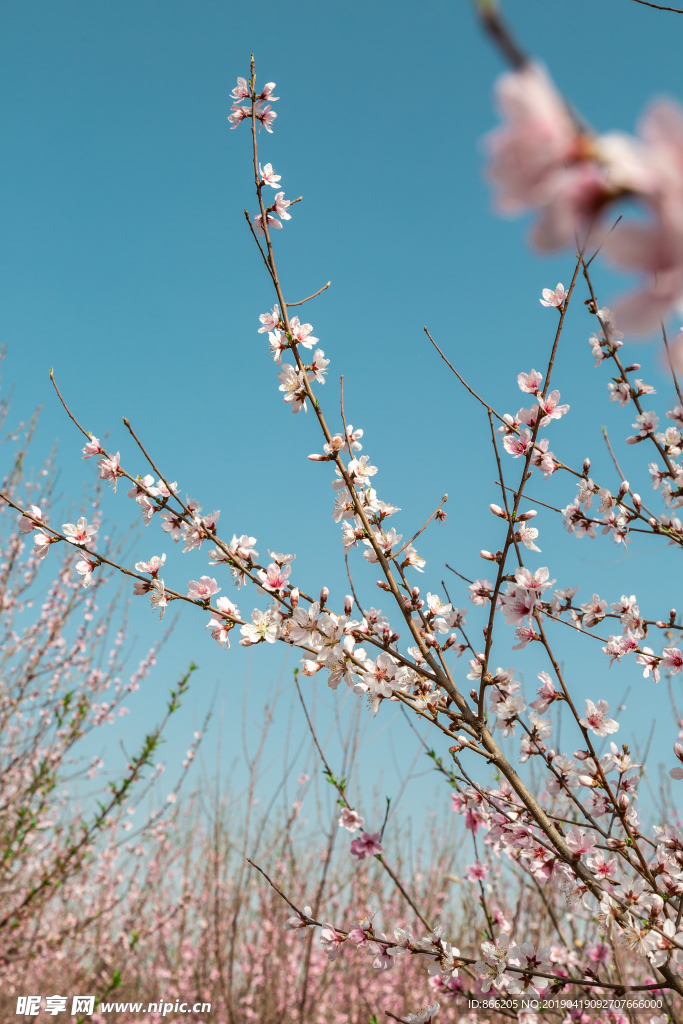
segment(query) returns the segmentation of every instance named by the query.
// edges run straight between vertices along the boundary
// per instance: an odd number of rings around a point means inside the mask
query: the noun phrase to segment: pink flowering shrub
[[[163,984],[171,996],[208,999],[222,1020],[355,1024],[389,1017],[410,1024],[442,1020],[537,1022],[542,1011],[559,1021],[626,1021],[636,1008],[658,1024],[680,1019],[683,991],[683,833],[670,786],[683,778],[683,746],[672,739],[671,767],[657,799],[642,799],[645,761],[620,740],[618,711],[605,699],[599,674],[586,685],[557,655],[557,630],[572,631],[576,644],[600,643],[605,672],[625,662],[639,666],[647,688],[683,672],[682,628],[676,609],[644,608],[629,594],[580,599],[575,584],[539,564],[538,504],[576,540],[636,547],[645,538],[664,538],[673,549],[683,548],[683,398],[679,383],[683,338],[669,346],[664,321],[683,298],[683,113],[670,101],[650,108],[637,136],[593,133],[558,92],[545,68],[523,55],[490,1],[480,2],[483,21],[513,65],[496,86],[503,123],[488,138],[488,171],[501,211],[534,211],[533,243],[542,250],[575,249],[564,283],[538,290],[548,318],[547,358],[541,371],[523,362],[508,388],[513,415],[477,394],[427,335],[480,408],[498,480],[473,498],[492,514],[486,574],[473,580],[455,571],[449,587],[418,552],[419,536],[445,519],[444,498],[421,527],[398,533],[399,496],[384,494],[363,430],[347,422],[343,397],[336,427],[321,398],[331,360],[303,316],[289,314],[328,288],[293,303],[285,298],[275,259],[273,231],[294,217],[272,164],[260,164],[260,129],[274,131],[274,83],[257,86],[254,60],[233,91],[232,129],[247,122],[249,173],[254,175],[255,205],[246,222],[273,291],[268,309],[257,317],[274,363],[273,391],[319,435],[310,458],[334,492],[330,513],[339,526],[351,593],[332,597],[323,580],[300,580],[293,553],[256,551],[257,538],[219,528],[220,512],[186,497],[125,420],[143,464],[130,469],[80,425],[58,389],[57,394],[85,440],[82,457],[97,460],[99,479],[116,491],[120,478],[150,532],[149,558],[129,568],[100,536],[98,512],[58,528],[49,523],[49,494],[34,487],[24,495],[13,478],[3,486],[4,514],[13,517],[6,557],[8,569],[30,582],[45,558],[68,552],[46,612],[49,674],[35,691],[36,636],[7,663],[12,697],[6,778],[9,944],[1,956],[10,995],[22,980],[56,978],[56,964],[97,986],[100,1019],[132,1011],[103,1008],[112,991],[148,1003]],[[320,766],[337,803],[329,832],[313,844],[289,818],[254,835],[250,800],[240,837],[219,805],[210,821],[189,806],[165,827],[153,816],[139,849],[117,846],[125,791],[152,756],[147,745],[89,831],[82,815],[55,814],[57,770],[89,707],[88,692],[119,685],[107,675],[92,678],[87,652],[98,649],[98,627],[82,625],[75,654],[63,638],[64,609],[80,602],[93,614],[95,596],[105,572],[123,572],[162,620],[169,603],[199,610],[206,640],[229,650],[235,629],[242,647],[282,644],[301,652],[295,682]],[[449,794],[459,828],[431,840],[421,873],[405,857],[393,819],[362,811],[357,793],[328,760],[309,717],[298,673],[314,686],[347,687],[372,715],[385,715],[392,704],[432,730],[427,753]],[[593,479],[590,458],[575,466],[563,452],[571,406],[562,402],[555,365],[566,320],[580,312],[592,318],[591,357],[606,380],[606,397],[633,415],[626,446],[645,445],[641,479],[653,490],[646,498],[626,480],[612,448],[613,475]],[[644,333],[660,324],[676,402],[666,409],[635,363],[624,365],[624,332]],[[640,287],[610,310],[600,303],[591,267],[598,253],[643,276]],[[178,543],[200,563],[187,581],[166,582],[160,543]],[[536,654],[539,685],[528,702],[515,668],[497,667],[510,650]],[[525,489],[533,470],[565,486],[564,508],[528,497]],[[353,576],[376,581],[385,611],[359,602]],[[75,711],[63,691],[75,671],[82,679]],[[32,694],[43,701],[49,724],[23,706]],[[640,219],[617,219],[621,200],[639,205]],[[119,705],[115,696],[94,717],[108,718]]]

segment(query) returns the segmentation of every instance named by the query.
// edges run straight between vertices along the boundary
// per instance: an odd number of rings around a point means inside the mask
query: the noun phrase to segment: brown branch
[[[325,285],[316,292],[304,299],[297,302],[289,302],[285,304],[288,308],[301,305],[310,300],[316,297],[320,294],[325,290],[330,287],[332,281],[328,281]]]

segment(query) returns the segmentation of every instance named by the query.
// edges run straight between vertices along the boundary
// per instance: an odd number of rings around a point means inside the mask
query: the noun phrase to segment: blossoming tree
[[[521,391],[523,406],[513,415],[494,407],[470,387],[429,334],[435,349],[479,405],[498,474],[496,494],[481,497],[490,510],[491,549],[479,552],[490,571],[479,579],[462,578],[473,609],[458,608],[444,585],[418,586],[429,570],[416,545],[421,534],[445,518],[445,497],[421,528],[406,537],[393,526],[400,509],[376,488],[378,469],[363,452],[364,432],[346,421],[342,377],[340,417],[320,397],[331,361],[298,310],[329,286],[293,303],[283,293],[273,245],[300,199],[286,200],[279,174],[259,156],[259,132],[275,130],[274,83],[258,86],[254,60],[232,92],[231,127],[250,129],[250,171],[254,179],[255,207],[245,218],[273,294],[272,305],[258,317],[275,366],[274,385],[294,414],[309,410],[320,441],[308,459],[321,464],[321,486],[332,486],[351,593],[334,603],[322,579],[319,594],[307,594],[294,573],[295,554],[272,551],[260,559],[253,536],[219,532],[219,514],[186,497],[124,419],[147,465],[138,473],[84,429],[52,380],[66,411],[84,437],[83,459],[97,458],[100,479],[116,489],[121,480],[148,524],[199,557],[207,543],[210,570],[185,584],[170,585],[162,576],[165,555],[153,554],[130,569],[96,546],[97,526],[82,518],[56,529],[37,503],[23,505],[5,488],[5,509],[19,515],[20,533],[34,536],[34,558],[43,559],[56,544],[75,548],[74,570],[89,588],[106,566],[133,579],[133,591],[162,616],[171,601],[202,611],[211,638],[227,650],[236,629],[242,646],[282,643],[301,651],[301,674],[332,688],[346,686],[380,716],[391,701],[434,731],[432,758],[473,841],[476,857],[465,877],[479,892],[480,948],[429,921],[386,856],[382,827],[369,828],[319,746],[319,755],[340,804],[339,826],[352,834],[349,857],[377,860],[406,903],[416,926],[376,931],[371,911],[355,923],[317,919],[318,908],[299,905],[256,864],[252,865],[289,905],[285,927],[311,938],[315,931],[330,962],[351,946],[372,954],[372,969],[388,972],[404,956],[422,962],[429,995],[424,1009],[394,1019],[427,1024],[450,996],[489,999],[488,1018],[515,1018],[520,998],[542,1000],[558,1020],[583,1019],[584,1004],[618,1003],[613,1015],[651,1006],[653,1021],[677,1020],[683,994],[683,839],[672,808],[641,810],[637,798],[643,767],[617,739],[619,724],[598,688],[582,707],[556,652],[556,630],[570,628],[577,643],[601,643],[606,665],[635,659],[649,685],[683,671],[677,612],[655,608],[642,613],[634,597],[576,602],[577,587],[557,582],[537,558],[536,504],[546,505],[576,540],[601,534],[624,546],[654,535],[683,548],[683,526],[675,511],[683,504],[683,400],[677,375],[683,368],[683,336],[669,344],[664,322],[683,299],[683,110],[663,101],[648,110],[638,136],[594,133],[559,93],[543,66],[524,55],[490,0],[480,0],[481,21],[512,65],[496,85],[502,123],[488,138],[488,175],[502,212],[535,211],[532,242],[543,251],[574,249],[567,284],[538,290],[548,318],[548,359],[542,370],[522,365],[509,397]],[[561,400],[554,368],[566,321],[581,300],[595,320],[590,345],[598,369],[609,368],[608,397],[634,414],[628,445],[642,445],[654,494],[642,498],[613,462],[621,483],[592,478],[590,459],[575,467],[561,455],[561,422],[571,410]],[[667,410],[653,410],[655,389],[621,360],[624,333],[642,334],[659,328],[679,403]],[[641,286],[609,309],[600,304],[590,269],[598,252],[642,276]],[[516,651],[532,646],[538,651],[538,694],[527,706],[514,670],[497,668],[498,650],[508,643],[513,629]],[[533,468],[566,480],[567,504],[559,509],[529,498],[525,490]],[[353,580],[357,573],[373,573],[391,611],[361,605]],[[557,749],[548,711],[561,701],[574,725],[567,749]],[[228,583],[259,595],[250,616],[223,592]],[[506,913],[505,880],[514,877],[520,889],[517,909]],[[616,207],[623,200],[640,205],[642,216],[624,220]],[[523,899],[543,911],[538,928],[522,910]],[[683,765],[683,745],[675,742],[672,753]],[[683,768],[671,767],[672,779],[683,779]],[[521,740],[513,756],[508,738]]]

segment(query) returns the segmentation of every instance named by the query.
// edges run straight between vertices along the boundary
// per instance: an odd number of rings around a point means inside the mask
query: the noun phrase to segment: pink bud
[[[621,792],[617,799],[617,804],[620,810],[626,811],[630,803],[629,795],[625,792]]]
[[[292,609],[296,608],[299,602],[300,594],[298,588],[293,588],[290,594],[290,601]]]
[[[626,843],[624,841],[617,839],[613,837],[606,838],[605,845],[611,850],[617,850],[626,848]]]
[[[381,589],[385,591],[390,591],[390,586],[384,581],[377,581],[376,585]]]
[[[661,628],[666,628],[668,624],[662,620],[659,620],[655,622],[656,627]]]
[[[437,647],[438,643],[434,636],[430,633],[426,633],[424,638],[427,646],[432,647]]]
[[[626,367],[624,372],[628,373],[629,372],[634,372],[638,371],[641,367],[641,364],[635,363],[632,364]]]
[[[639,443],[644,439],[639,435],[632,435],[626,438],[626,443],[630,445],[634,445]]]
[[[632,493],[632,498],[634,506],[637,512],[641,512],[642,502],[640,495],[636,493]]]
[[[484,550],[480,550],[480,557],[484,559],[493,561],[497,561],[496,555],[491,552]]]
[[[489,507],[493,514],[499,517],[508,520],[508,514],[498,505],[491,503]]]
[[[391,644],[396,643],[400,637],[401,634],[396,632],[392,632],[390,636],[388,642]]]
[[[350,616],[353,608],[353,597],[347,594],[344,601],[344,613],[346,616]]]
[[[670,611],[670,622],[672,625],[675,623],[677,615],[677,610],[673,607]]]
[[[480,662],[483,666],[484,662],[485,664],[486,658],[485,654],[481,652],[477,652],[475,655],[476,660]]]
[[[419,598],[420,592],[419,588],[415,585],[412,589],[412,595],[414,601],[418,598]]]
[[[629,489],[629,485],[628,481],[624,480],[619,488],[618,497],[620,499],[627,493]]]
[[[590,458],[586,458],[583,463],[583,474],[586,478],[590,470],[591,462]]]
[[[310,454],[307,458],[311,461],[328,461],[329,457],[324,454]]]
[[[329,589],[326,587],[322,587],[320,593],[320,607],[322,611],[326,603],[329,596]]]
[[[473,687],[470,691],[470,696],[474,701],[478,701],[478,696],[477,692]]]
[[[582,761],[587,759],[591,756],[589,751],[580,750],[575,751],[573,756],[577,759]]]
[[[674,745],[674,752],[677,758],[683,762],[683,744],[676,742]]]
[[[598,782],[591,776],[585,775],[579,775],[578,778],[580,785],[591,788],[594,788],[598,786]]]
[[[652,517],[648,520],[648,524],[654,529],[657,529],[658,525],[657,520],[653,517]]]
[[[443,646],[444,650],[450,648],[457,640],[457,636],[454,632],[448,636],[448,638]]]
[[[516,517],[518,522],[522,522],[527,521],[535,517],[539,513],[535,510],[529,510]]]

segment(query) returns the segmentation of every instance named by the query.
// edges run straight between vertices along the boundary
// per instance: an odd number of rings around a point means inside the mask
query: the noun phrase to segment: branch
[[[325,290],[330,287],[332,281],[328,281],[325,285],[316,292],[304,299],[297,302],[290,302],[286,303],[287,308],[301,305],[322,293]]]

